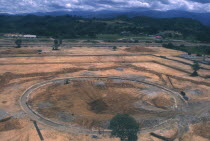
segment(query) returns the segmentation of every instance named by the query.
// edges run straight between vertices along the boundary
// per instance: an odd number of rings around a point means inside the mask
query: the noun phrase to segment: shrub
[[[112,136],[114,136],[118,137],[122,140],[120,141],[125,141],[123,140],[128,139],[128,141],[137,141],[137,134],[139,130],[139,125],[133,117],[131,117],[127,114],[117,114],[115,117],[114,116],[110,122],[110,124],[109,128],[113,131],[111,132]]]
[[[200,66],[198,62],[193,62],[195,63],[191,66],[194,71],[194,72],[190,75],[194,77],[199,75],[198,74],[197,72],[200,68]]]
[[[22,42],[22,40],[21,39],[17,39],[15,42],[16,46],[17,44],[16,48],[21,48]]]
[[[113,48],[113,51],[116,51],[117,47],[115,46],[113,46],[112,50]]]

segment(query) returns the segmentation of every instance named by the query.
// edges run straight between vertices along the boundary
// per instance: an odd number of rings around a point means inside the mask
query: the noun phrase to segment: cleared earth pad
[[[43,90],[33,94],[30,99],[29,102],[32,108],[45,117],[58,121],[68,123],[76,123],[83,126],[91,128],[94,127],[100,127],[107,128],[109,122],[112,117],[118,113],[126,113],[137,117],[146,114],[140,107],[134,104],[140,101],[145,101],[148,105],[153,106],[157,109],[160,108],[165,109],[169,106],[173,106],[173,101],[168,94],[163,91],[159,91],[158,96],[150,96],[146,93],[144,93],[145,88],[157,90],[149,87],[143,84],[136,83],[131,81],[119,81],[119,82],[114,79],[101,79],[83,80],[77,79],[79,80],[71,80],[70,83],[66,85],[62,84],[53,84],[45,87]],[[165,107],[162,103],[158,103],[157,97],[161,97],[161,98],[169,101]]]

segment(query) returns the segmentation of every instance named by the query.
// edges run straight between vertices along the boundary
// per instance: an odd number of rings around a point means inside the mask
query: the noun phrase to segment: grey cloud
[[[151,10],[158,10],[162,11],[171,10],[180,10],[198,12],[210,12],[210,0],[0,0],[0,12],[11,12],[15,13],[30,12],[45,12],[60,10],[68,10],[72,11],[77,10],[88,10],[92,11],[107,10],[137,10],[142,10],[146,9]]]
[[[48,7],[51,7],[53,9],[67,9],[67,7],[65,6],[60,6],[62,5],[51,3],[53,4],[49,4]]]
[[[210,0],[189,0],[192,1],[200,3],[210,3]]]

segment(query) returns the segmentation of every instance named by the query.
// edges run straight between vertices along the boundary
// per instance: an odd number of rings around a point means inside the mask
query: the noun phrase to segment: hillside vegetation
[[[33,15],[21,16],[8,16],[2,15],[0,18],[0,33],[16,33],[31,34],[35,34],[39,36],[44,36],[68,38],[82,38],[86,37],[91,38],[96,38],[98,34],[120,34],[125,32],[131,35],[154,35],[164,31],[173,31],[181,33],[183,39],[192,38],[190,39],[206,42],[210,42],[210,27],[206,26],[195,20],[184,18],[173,18],[169,19],[165,18],[163,19],[159,19],[147,17],[137,17],[129,18],[125,16],[120,16],[115,18],[105,19],[100,19],[92,18],[90,19],[72,16],[67,15],[65,16],[59,16],[55,17],[51,16],[37,16]]]

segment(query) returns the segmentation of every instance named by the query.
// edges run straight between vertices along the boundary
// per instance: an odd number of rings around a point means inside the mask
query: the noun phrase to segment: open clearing
[[[79,141],[83,140],[86,141],[98,140],[103,141],[117,140],[119,139],[109,138],[109,132],[107,128],[110,119],[117,113],[129,113],[137,119],[142,128],[142,132],[139,133],[139,141],[152,140],[157,140],[148,133],[153,132],[169,138],[176,138],[181,141],[206,141],[210,139],[209,136],[210,84],[210,66],[201,64],[202,69],[198,71],[200,77],[190,77],[192,70],[190,64],[194,63],[176,56],[184,53],[179,51],[171,50],[160,47],[119,47],[115,52],[109,47],[85,47],[61,48],[57,51],[52,51],[50,47],[25,47],[20,49],[16,49],[3,47],[0,48],[0,112],[0,138],[4,141],[11,141],[16,140],[27,141],[40,140],[31,120],[36,120],[45,141],[62,141],[66,140]],[[28,114],[20,104],[20,99],[26,90],[32,86],[37,84],[57,79],[63,79],[63,81],[50,83],[42,86],[31,92],[28,103],[32,110],[36,112],[45,118],[60,124],[77,127],[76,131],[67,130],[62,131],[40,121]],[[181,96],[173,95],[155,87],[149,86],[141,83],[137,83],[130,80],[143,81],[156,84],[178,93],[184,91],[190,100],[183,102]],[[73,77],[95,77],[95,79],[90,79],[84,80],[78,79],[70,80],[68,84],[64,85],[65,79]],[[129,80],[112,79],[109,79],[109,77],[125,78]],[[93,134],[97,135],[101,139],[92,139]],[[36,50],[42,50],[42,54],[38,54]],[[84,128],[91,132],[82,132]],[[102,134],[98,134],[99,128]],[[97,78],[104,76],[108,78]]]

